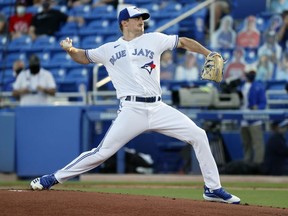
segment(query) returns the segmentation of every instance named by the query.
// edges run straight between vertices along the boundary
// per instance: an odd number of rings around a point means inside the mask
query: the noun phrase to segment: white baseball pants
[[[204,180],[205,185],[212,189],[217,189],[221,187],[219,173],[215,161],[211,152],[206,132],[195,124],[192,120],[182,113],[174,108],[160,101],[152,103],[137,102],[121,100],[120,107],[118,111],[118,115],[107,132],[105,136],[97,148],[94,148],[90,151],[84,152],[81,154],[65,167],[55,172],[56,179],[61,183],[69,179],[95,168],[118,151],[122,147],[132,139],[138,135],[146,131],[153,131],[161,133],[165,135],[173,137],[192,145],[199,163]]]

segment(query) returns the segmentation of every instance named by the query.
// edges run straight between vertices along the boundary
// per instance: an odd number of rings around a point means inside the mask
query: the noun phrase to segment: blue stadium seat
[[[90,20],[102,19],[115,20],[117,16],[117,12],[112,5],[103,5],[101,6],[100,6],[93,8],[91,12],[89,17],[85,18],[89,21]]]
[[[42,8],[39,6],[34,5],[26,7],[26,13],[32,13],[33,15],[37,13],[41,12]]]
[[[83,17],[85,20],[85,18],[89,18],[91,13],[91,6],[89,5],[78,5],[73,7],[68,11],[68,15],[73,16]]]
[[[10,6],[6,6],[2,7],[1,11],[0,12],[1,13],[5,15],[5,16],[7,20],[10,16],[14,15],[14,7],[12,7],[9,5]]]
[[[245,48],[244,51],[245,51],[244,54],[244,59],[246,63],[251,64],[255,63],[258,59],[258,52],[257,54],[258,49],[256,48]]]
[[[27,61],[27,57],[25,53],[17,52],[13,53],[9,53],[7,54],[5,59],[2,60],[2,63],[4,63],[6,68],[12,68],[13,64],[16,60],[23,60],[26,65]]]
[[[58,37],[68,36],[77,35],[79,34],[79,31],[80,27],[79,27],[77,22],[66,22],[60,29],[59,31],[54,34]]]
[[[13,84],[15,81],[15,77],[13,76],[13,72],[12,68],[10,68],[5,70],[4,70],[0,72],[0,80],[1,78],[0,87],[0,91],[12,91],[13,89]]]
[[[107,20],[95,20],[91,22],[84,26],[83,26],[79,29],[80,31],[79,30],[79,35],[84,36],[91,35],[95,35],[99,34],[98,31],[100,29],[104,28],[108,28],[109,26],[109,21]]]
[[[62,79],[58,79],[57,82],[58,87],[58,91],[65,92],[76,92],[80,91],[81,88],[84,88],[85,91],[88,90],[89,86],[89,81],[90,77],[89,68],[81,67],[77,67],[79,68],[71,68]]]
[[[6,36],[4,36],[0,35],[0,51],[5,50],[6,49],[7,43],[8,41]]]
[[[32,46],[32,41],[30,37],[25,35],[23,36],[22,36],[18,38],[16,38],[10,41],[8,45],[8,51],[12,52],[17,51],[21,51],[25,52],[30,50]]]
[[[59,68],[60,67],[56,68],[53,68],[49,70],[52,74],[54,78],[56,83],[65,80],[66,75],[67,73],[67,69],[63,68]]]
[[[60,53],[56,53],[53,55],[52,56],[49,63],[50,68],[60,67],[63,68],[68,68],[79,67],[79,64],[73,61],[69,54],[68,54],[65,52],[58,52]]]
[[[103,44],[103,37],[99,35],[95,35],[97,36],[86,36],[82,38],[80,47],[83,49],[90,49],[98,47]]]
[[[63,13],[67,14],[68,10],[68,9],[67,5],[60,4],[62,5],[59,4],[57,5],[53,5],[52,8],[60,11]]]
[[[34,52],[41,51],[45,50],[45,51],[49,50],[53,50],[56,46],[56,38],[54,36],[50,36],[44,35],[36,38],[32,43],[31,50]],[[58,43],[57,46],[59,46]]]

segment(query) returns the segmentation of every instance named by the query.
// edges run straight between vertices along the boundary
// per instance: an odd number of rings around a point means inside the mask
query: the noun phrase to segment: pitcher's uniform
[[[200,128],[189,118],[179,111],[161,101],[160,72],[160,57],[163,52],[168,49],[173,49],[177,47],[178,39],[178,35],[167,35],[160,33],[146,33],[130,41],[126,41],[120,38],[117,41],[105,44],[95,49],[86,50],[86,55],[91,63],[102,63],[106,68],[112,81],[117,93],[117,97],[120,101],[118,114],[100,144],[95,148],[90,151],[84,152],[65,167],[55,173],[56,179],[61,183],[71,178],[88,171],[98,166],[114,154],[129,141],[138,135],[146,131],[155,131],[178,139],[193,145],[204,179],[205,185],[211,188],[221,188],[217,166],[211,153],[207,136],[204,130]]]

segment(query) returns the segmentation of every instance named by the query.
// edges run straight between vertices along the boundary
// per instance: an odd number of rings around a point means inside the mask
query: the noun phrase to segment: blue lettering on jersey
[[[133,51],[132,55],[140,56],[144,56],[147,57],[151,59],[153,59],[154,53],[153,51],[146,49],[142,50],[144,49],[137,50],[139,49],[134,49],[134,53]]]
[[[133,51],[132,55],[137,56],[144,56],[148,58],[153,59],[154,55],[154,52],[150,50],[146,49],[134,49],[134,53]],[[126,50],[121,50],[123,51],[120,51],[111,56],[110,60],[109,60],[112,65],[114,65],[117,60],[121,58],[126,57],[127,53],[126,55]]]
[[[110,61],[113,66],[117,60],[121,58],[126,56],[126,50],[121,50],[123,51],[120,51],[116,53],[113,55],[112,56],[109,61]]]

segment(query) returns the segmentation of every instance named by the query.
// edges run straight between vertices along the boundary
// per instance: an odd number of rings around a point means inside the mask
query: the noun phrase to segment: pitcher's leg
[[[92,169],[98,166],[114,154],[123,146],[132,139],[147,129],[147,120],[145,119],[145,115],[141,114],[141,112],[131,109],[126,109],[124,108],[119,114],[107,132],[101,143],[95,148],[90,151],[85,152],[80,155],[70,163],[62,169],[57,171],[55,174],[56,179],[61,183],[69,179],[79,175]]]
[[[151,116],[150,121],[151,129],[164,134],[178,139],[188,143],[192,145],[194,149],[204,180],[206,186],[213,189],[217,189],[221,187],[220,179],[218,169],[210,148],[208,138],[205,131],[199,127],[189,118],[185,115],[179,111],[167,105],[164,105],[158,109],[155,109],[155,113]]]

